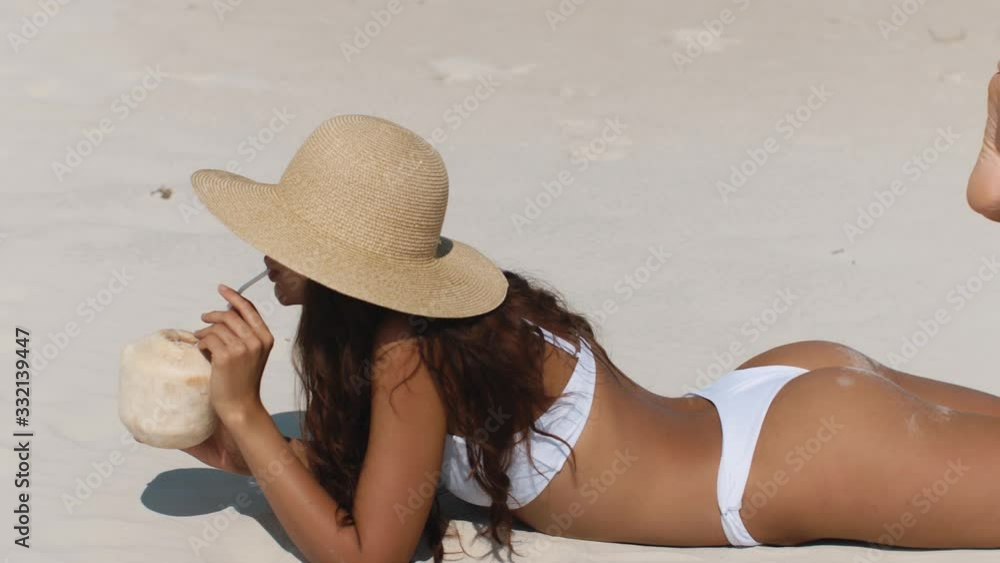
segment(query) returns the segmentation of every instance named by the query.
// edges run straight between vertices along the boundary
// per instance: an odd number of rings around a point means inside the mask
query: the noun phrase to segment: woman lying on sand
[[[672,546],[795,545],[826,537],[922,548],[1000,548],[1000,397],[891,369],[845,345],[816,341],[788,344],[760,354],[696,393],[674,398],[648,392],[615,367],[587,321],[551,292],[515,273],[503,271],[469,246],[439,236],[449,190],[444,166],[436,150],[413,133],[383,119],[343,115],[321,125],[303,145],[276,186],[220,171],[198,171],[192,178],[198,196],[225,225],[263,253],[280,303],[303,306],[295,344],[295,365],[305,389],[307,442],[284,439],[261,403],[258,387],[274,338],[252,304],[227,286],[219,289],[233,309],[206,313],[197,345],[212,359],[211,401],[223,424],[215,436],[188,452],[213,467],[254,476],[290,537],[310,561],[408,562],[425,530],[439,561],[445,528],[433,493],[439,484],[470,503],[489,507],[489,537],[510,548],[513,520],[549,534],[595,540]],[[986,147],[970,183],[971,205],[994,219],[1000,218],[1000,157],[995,144],[1000,95],[999,78],[993,84]]]

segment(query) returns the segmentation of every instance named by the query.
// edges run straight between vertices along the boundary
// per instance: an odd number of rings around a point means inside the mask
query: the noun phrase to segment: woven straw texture
[[[500,305],[506,294],[507,282],[498,266],[468,245],[440,236],[448,197],[448,175],[439,153],[418,135],[390,121],[371,116],[347,115],[329,119],[315,130],[296,153],[277,184],[261,183],[223,170],[198,170],[191,178],[196,194],[209,210],[237,236],[289,268],[336,291],[401,312],[443,318],[467,317],[485,313]]]

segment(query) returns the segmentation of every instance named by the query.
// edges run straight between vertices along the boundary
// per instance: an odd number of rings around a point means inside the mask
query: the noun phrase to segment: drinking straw
[[[268,270],[266,269],[260,273],[256,275],[239,287],[236,293],[242,294],[247,289],[253,285],[267,275]],[[227,303],[227,309],[231,309],[232,305]]]
[[[269,270],[265,268],[265,270],[255,276],[241,286],[237,291],[240,294],[264,277],[266,276]]]

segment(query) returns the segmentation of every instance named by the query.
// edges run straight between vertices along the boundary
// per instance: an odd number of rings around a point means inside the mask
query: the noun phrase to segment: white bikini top
[[[508,506],[513,509],[526,505],[540,494],[569,458],[572,449],[584,429],[591,409],[596,379],[596,371],[593,353],[585,339],[581,337],[579,351],[568,341],[539,326],[540,330],[547,341],[577,358],[575,369],[564,389],[563,393],[536,421],[536,427],[563,439],[566,443],[532,431],[530,438],[531,460],[527,454],[527,443],[518,441],[515,446],[507,474],[510,480]],[[489,506],[492,502],[473,477],[466,450],[466,439],[449,434],[446,439],[441,478],[442,484],[455,496],[469,503],[480,506]]]

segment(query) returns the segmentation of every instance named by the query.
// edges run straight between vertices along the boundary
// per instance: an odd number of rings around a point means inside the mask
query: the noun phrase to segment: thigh
[[[966,387],[902,372],[886,366],[853,348],[830,341],[802,341],[773,348],[748,360],[739,368],[769,365],[790,365],[812,370],[830,367],[846,367],[869,371],[887,379],[926,401],[939,404],[954,409],[1000,417],[1000,397]]]
[[[760,542],[789,545],[825,538],[833,538],[912,547],[1000,547],[1000,418],[943,409],[868,371],[850,368],[821,368],[790,381],[775,398],[764,422],[745,492],[743,514],[749,532]]]
[[[876,362],[875,372],[899,385],[908,391],[927,401],[953,409],[996,417],[1000,417],[1000,397],[986,392],[954,384],[927,378],[893,369]]]

